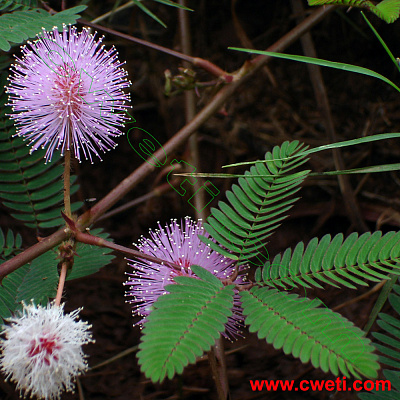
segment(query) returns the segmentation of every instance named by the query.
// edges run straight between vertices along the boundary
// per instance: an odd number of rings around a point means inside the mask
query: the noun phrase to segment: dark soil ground
[[[316,100],[306,65],[282,60],[274,60],[246,83],[227,101],[223,109],[204,124],[198,132],[200,151],[200,171],[219,172],[224,164],[262,158],[266,151],[286,140],[299,140],[313,146],[329,143],[323,115]],[[183,375],[155,385],[141,374],[134,352],[140,340],[140,330],[132,327],[131,310],[124,297],[124,272],[129,270],[122,255],[117,253],[113,263],[93,276],[68,282],[65,289],[66,310],[84,306],[81,316],[92,324],[96,343],[87,346],[90,367],[110,360],[106,365],[89,371],[80,381],[85,400],[216,399],[216,391],[207,359],[186,368]],[[228,71],[237,70],[249,56],[228,50],[228,46],[245,47],[245,39],[258,49],[266,49],[295,26],[298,15],[293,13],[289,1],[253,0],[211,1],[188,2],[195,11],[190,14],[194,55],[211,61]],[[139,126],[164,143],[185,124],[183,94],[168,98],[164,94],[164,72],[167,68],[175,75],[182,64],[177,58],[107,35],[105,45],[115,44],[126,64],[132,83],[133,115]],[[330,104],[338,141],[379,133],[399,131],[400,122],[397,93],[393,88],[373,78],[324,68],[322,72]],[[249,379],[333,379],[333,375],[326,374],[276,350],[253,334],[245,333],[246,338],[233,343],[226,342],[228,374],[233,400],[276,399],[357,399],[355,393],[309,392],[251,392]],[[301,192],[302,198],[293,209],[289,218],[271,238],[267,249],[271,256],[299,242],[329,233],[362,231],[351,222],[336,178],[309,179]],[[342,8],[329,15],[311,31],[318,57],[363,66],[398,81],[398,72],[356,9],[349,12]],[[129,246],[160,221],[163,225],[173,218],[195,215],[186,198],[170,191],[95,225],[108,232],[116,243]],[[353,175],[350,179],[363,218],[370,230],[397,230],[400,224],[400,175],[396,173]],[[102,163],[75,165],[75,173],[79,174],[80,199],[100,199],[143,162],[130,146],[124,135],[115,151],[106,154]],[[157,4],[153,11],[169,26],[165,29],[137,10],[122,13],[107,22],[110,28],[180,51],[177,14],[174,9]],[[399,141],[393,141],[354,147],[342,151],[345,168],[398,162],[400,151]],[[329,287],[325,290],[309,290],[307,296],[319,296],[328,307],[335,307],[371,290],[363,287],[356,291]],[[365,324],[377,297],[376,293],[340,309],[341,313],[362,328]],[[373,23],[395,55],[400,53],[399,45],[400,23],[387,24],[368,14]],[[166,180],[155,171],[126,196],[118,206],[145,194]],[[335,170],[332,154],[326,151],[312,157],[308,165],[314,171]],[[35,235],[7,217],[5,208],[1,220],[14,230],[22,232],[26,246],[35,242]],[[90,2],[88,20],[112,9],[113,1]],[[197,109],[201,109],[215,92],[213,87],[199,90]],[[11,384],[1,383],[0,399],[18,399]],[[216,178],[212,182],[222,191],[217,200],[224,200],[224,192],[234,182]],[[304,54],[299,41],[285,52]],[[196,70],[200,81],[212,80],[205,71]],[[182,146],[171,159],[183,157],[187,149]],[[131,348],[131,353],[113,361],[109,359]],[[65,394],[62,399],[79,399],[78,394]],[[232,10],[238,19],[235,25]]]

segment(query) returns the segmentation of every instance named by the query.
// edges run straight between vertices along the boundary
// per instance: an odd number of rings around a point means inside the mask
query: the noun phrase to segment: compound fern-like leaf
[[[238,180],[239,185],[234,184],[231,191],[227,191],[226,195],[230,205],[222,201],[218,203],[219,209],[212,208],[210,216],[204,226],[207,232],[221,245],[225,247],[228,251],[222,249],[210,240],[203,237],[200,238],[215,250],[231,258],[238,259],[239,265],[247,262],[252,258],[258,255],[265,246],[265,240],[280,226],[280,222],[286,217],[287,212],[298,198],[292,198],[310,171],[303,171],[291,173],[293,169],[297,168],[307,161],[306,155],[301,154],[307,149],[297,141],[292,142],[284,142],[281,147],[275,146],[272,152],[267,152],[265,156],[265,162],[258,162]],[[255,265],[263,265],[256,262]]]
[[[277,349],[283,349],[285,354],[290,354],[299,359],[304,363],[311,362],[315,368],[320,368],[325,372],[331,371],[335,375],[339,375],[361,377],[376,378],[379,367],[377,361],[378,357],[372,353],[374,349],[369,340],[363,337],[364,333],[345,318],[327,308],[317,308],[321,303],[319,299],[310,300],[306,298],[300,298],[296,295],[264,287],[256,287],[249,292],[245,291],[241,292],[243,313],[247,316],[245,322],[251,332],[257,332],[259,339],[264,338]]]
[[[394,292],[389,295],[389,302],[398,315],[395,317],[381,312],[377,321],[378,326],[386,333],[374,332],[371,334],[383,344],[375,344],[376,348],[384,355],[379,357],[382,363],[394,368],[394,370],[384,369],[383,374],[388,381],[381,380],[376,382],[381,385],[376,386],[372,392],[359,394],[359,398],[363,400],[388,400],[400,398],[400,310],[400,286],[396,284],[393,288]]]
[[[142,371],[154,382],[163,381],[166,376],[171,379],[175,373],[181,373],[185,366],[196,361],[196,357],[200,357],[205,351],[209,350],[224,329],[224,325],[232,312],[234,289],[233,285],[224,287],[214,275],[198,266],[191,266],[192,271],[203,279],[182,276],[174,278],[175,284],[167,285],[166,289],[169,293],[158,298],[154,305],[155,309],[150,313],[144,326],[142,340],[139,346],[140,350],[137,355]]]
[[[15,11],[11,13],[7,13],[0,16],[0,49],[7,52],[11,47],[11,43],[16,44],[20,44],[30,38],[33,38],[42,31],[42,27],[49,31],[55,26],[61,28],[63,24],[75,24],[80,15],[76,14],[88,8],[85,6],[78,6],[60,12],[56,14],[52,15],[42,9],[38,9],[22,11]]]
[[[308,287],[313,286],[322,288],[321,283],[327,284],[337,287],[341,285],[354,289],[356,284],[368,286],[364,280],[378,282],[384,279],[388,279],[388,273],[400,274],[400,232],[389,232],[382,236],[382,232],[377,231],[373,233],[368,232],[359,236],[358,233],[353,233],[344,240],[343,234],[338,234],[332,240],[330,234],[326,235],[320,240],[313,238],[305,249],[303,241],[299,243],[293,251],[289,248],[281,255],[277,255],[271,262],[267,262],[263,268],[259,268],[256,273],[256,280],[270,286],[289,287],[299,286]]]
[[[308,0],[308,4],[311,6],[318,5],[342,5],[350,7],[355,7],[367,9],[372,12],[380,18],[384,20],[388,23],[392,23],[399,18],[400,10],[400,0],[384,0],[376,5],[372,2],[367,0]]]
[[[384,20],[388,23],[392,23],[393,22],[399,18],[400,10],[400,0],[383,0],[378,4],[374,7],[370,9],[373,12],[380,18]]]

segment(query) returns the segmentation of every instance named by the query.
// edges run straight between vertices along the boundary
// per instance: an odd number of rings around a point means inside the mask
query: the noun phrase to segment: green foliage
[[[256,287],[249,292],[245,291],[241,292],[243,313],[247,316],[245,322],[249,327],[250,332],[256,332],[260,339],[264,338],[277,349],[283,349],[285,354],[290,354],[299,359],[304,363],[311,362],[315,369],[319,367],[325,372],[331,371],[334,375],[339,375],[361,377],[376,378],[379,367],[377,356],[372,353],[374,349],[371,345],[369,340],[363,337],[363,332],[346,319],[326,308],[317,308],[322,302],[317,299],[311,300],[264,287],[260,288]]]
[[[46,304],[50,298],[55,297],[59,277],[57,267],[59,260],[57,257],[57,251],[54,249],[47,252],[35,259],[30,263],[18,269],[5,277],[0,288],[0,319],[6,319],[17,310],[21,308],[21,302],[29,303],[33,298],[36,304]],[[105,248],[78,243],[76,249],[75,261],[71,272],[66,279],[70,280],[90,275],[96,272],[101,268],[110,263],[113,258],[111,254],[112,250]],[[11,257],[6,257],[6,254],[10,254],[11,247],[14,252],[19,248],[21,241],[19,235],[13,240],[11,230],[7,235],[6,246],[1,246],[3,235],[0,230],[0,250],[4,261]],[[96,229],[91,232],[97,236],[107,239],[108,234],[102,233],[100,229]]]
[[[271,262],[267,262],[264,267],[258,269],[255,276],[257,281],[272,286],[291,287],[299,285],[305,287],[315,286],[321,288],[320,282],[337,287],[337,284],[355,289],[354,284],[367,286],[363,279],[378,282],[384,279],[388,279],[387,273],[400,274],[400,246],[400,232],[389,232],[382,236],[382,232],[377,231],[373,233],[367,232],[358,237],[358,233],[353,233],[344,240],[343,234],[337,234],[332,240],[330,234],[326,235],[320,240],[314,237],[304,249],[304,242],[299,242],[293,251],[288,247],[282,255],[278,254]]]
[[[20,250],[22,242],[22,239],[20,234],[15,235],[11,230],[8,230],[6,237],[0,227],[0,260],[5,261],[11,257],[17,254]]]
[[[37,0],[0,0],[0,11],[4,13],[5,12],[10,12],[14,11],[18,9],[24,11],[32,8],[36,8],[37,6]]]
[[[330,61],[311,57],[296,55],[254,50],[250,49],[235,48],[231,47],[230,49],[240,51],[256,54],[266,55],[268,56],[295,61],[317,65],[360,74],[373,77],[381,80],[388,84],[400,92],[400,88],[394,83],[390,80],[384,76],[376,72],[366,68],[350,64],[335,62]]]
[[[224,329],[224,325],[232,312],[234,290],[232,285],[224,287],[218,279],[209,272],[198,266],[191,266],[192,271],[202,279],[181,276],[174,278],[175,284],[166,286],[167,294],[159,297],[154,304],[155,309],[150,314],[147,321],[144,325],[142,340],[139,346],[140,350],[137,355],[142,370],[146,376],[151,378],[153,382],[163,381],[165,377],[172,378],[176,372],[180,374],[185,366],[196,361],[196,357],[201,356],[205,351],[209,350]]]
[[[167,27],[164,22],[161,21],[150,9],[145,6],[141,0],[131,0],[133,3],[149,16],[159,23],[160,24],[165,28]],[[184,6],[174,2],[170,0],[154,0],[155,2],[170,6],[175,7],[189,11],[193,11],[192,10]]]
[[[13,273],[6,276],[2,281],[0,287],[0,323],[2,318],[7,318],[11,316],[12,311],[16,309],[17,288],[20,286],[25,275],[28,270],[28,266],[21,267]],[[19,234],[14,235],[13,231],[8,230],[6,237],[0,227],[0,264],[18,254],[21,250],[22,239]]]
[[[21,309],[21,305],[17,302],[18,292],[18,288],[21,286],[25,276],[29,270],[29,265],[24,266],[19,268],[15,271],[8,275],[2,280],[2,284],[0,286],[0,325],[3,319],[9,318],[16,310]]]
[[[400,320],[384,313],[380,313],[377,323],[379,327],[395,338],[393,338],[385,334],[374,332],[373,336],[383,343],[385,344],[385,346],[379,345],[375,346],[380,350],[380,352],[390,357],[388,358],[384,356],[380,358],[383,363],[400,370]],[[394,285],[393,290],[398,294],[392,293],[388,297],[391,305],[398,315],[400,312],[400,285]]]
[[[237,254],[235,258],[239,260],[239,264],[247,261],[258,254],[265,244],[265,240],[280,226],[280,222],[286,217],[286,213],[298,198],[290,197],[300,189],[300,185],[310,171],[289,172],[305,163],[307,159],[303,153],[306,148],[296,140],[292,142],[284,142],[281,147],[275,146],[272,152],[267,152],[265,156],[266,163],[258,163],[247,171],[244,177],[238,179],[239,186],[234,184],[231,191],[227,191],[226,195],[230,205],[222,201],[218,203],[219,209],[212,208],[210,216],[204,226],[207,232],[222,245],[232,253]],[[211,241],[201,236],[202,240],[207,243],[215,250],[233,259],[232,254],[222,249]]]
[[[52,15],[41,9],[37,9],[21,11],[15,11],[11,13],[4,14],[0,16],[0,50],[8,51],[11,47],[11,43],[20,44],[30,38],[34,38],[37,34],[41,32],[42,28],[50,31],[55,25],[60,29],[63,24],[75,24],[80,15],[76,14],[86,9],[86,6],[78,6],[60,12],[56,14]]]
[[[6,116],[6,110],[4,106],[7,97],[3,95],[0,99],[0,201],[12,210],[11,215],[18,220],[23,221],[25,225],[31,228],[46,228],[64,225],[60,212],[63,200],[63,166],[57,161],[61,158],[60,154],[54,154],[52,163],[44,164],[45,150],[38,150],[30,154],[29,149],[23,139],[15,136],[15,129],[12,123]],[[72,208],[74,212],[81,207],[81,203],[73,203]],[[75,193],[78,189],[78,185],[71,185],[71,194]],[[71,176],[71,184],[76,181],[76,176]]]
[[[0,83],[4,85],[2,85],[3,87],[6,83],[5,79],[3,78],[7,75],[6,74],[8,75],[8,71],[6,72],[2,70],[8,69],[11,63],[11,61],[9,57],[3,54],[0,54]],[[4,80],[4,84],[3,82]]]
[[[400,138],[400,133],[397,132],[390,133],[376,134],[368,136],[323,145],[305,150],[300,153],[301,156],[308,156],[315,153],[323,151],[341,148],[378,141]],[[223,166],[223,168],[246,165],[253,165],[264,161],[257,161],[241,162]],[[225,177],[238,176],[235,174],[198,174],[194,173],[193,176],[208,176]],[[280,58],[285,58],[292,59],[292,57],[297,57],[293,60],[301,61],[296,58],[302,56],[294,56],[275,53],[268,53],[272,56],[276,55]],[[298,155],[293,155],[286,158],[289,159],[296,157]],[[307,176],[314,176],[320,174],[311,173]],[[367,166],[361,170],[369,171]],[[346,171],[352,171],[359,170],[361,169],[352,169]],[[242,51],[248,51],[244,49],[235,49]],[[385,164],[382,166],[391,165],[395,165],[393,164]],[[269,52],[257,52],[263,54]],[[314,59],[313,60],[323,61],[325,60]],[[333,174],[338,171],[332,171]],[[248,52],[252,52],[250,49]],[[302,62],[306,62],[303,59]]]
[[[387,385],[385,391],[379,390],[375,390],[370,393],[363,393],[359,394],[359,398],[363,400],[383,400],[396,399],[400,398],[400,319],[384,313],[380,313],[377,323],[382,330],[387,333],[382,333],[374,332],[373,336],[384,344],[377,344],[375,345],[378,350],[386,356],[380,356],[379,358],[382,363],[395,368],[395,370],[384,370],[383,373],[386,379],[390,380],[392,387],[389,392]],[[391,293],[389,296],[389,302],[398,315],[400,312],[400,286],[396,284],[393,288],[396,293]]]
[[[400,10],[400,0],[384,0],[376,5],[370,1],[366,0],[308,0],[308,4],[311,6],[318,5],[326,5],[330,4],[335,5],[342,5],[351,7],[355,7],[367,9],[372,12],[377,16],[382,19],[388,23],[391,23],[398,19]]]

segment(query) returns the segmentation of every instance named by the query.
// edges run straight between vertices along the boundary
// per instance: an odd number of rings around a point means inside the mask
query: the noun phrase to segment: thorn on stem
[[[62,211],[61,210],[61,214],[63,218],[66,222],[69,228],[72,232],[76,232],[77,230],[75,222],[70,218]]]

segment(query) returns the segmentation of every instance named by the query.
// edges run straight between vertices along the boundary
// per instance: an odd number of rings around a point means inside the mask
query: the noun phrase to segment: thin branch
[[[144,259],[156,263],[160,264],[164,264],[179,272],[183,269],[178,265],[169,261],[148,255],[142,252],[125,247],[126,246],[119,245],[107,240],[90,234],[84,233],[80,231],[75,231],[74,238],[79,242],[100,247],[105,247],[119,252],[125,254],[129,255],[137,259]]]
[[[158,186],[152,190],[148,193],[124,204],[123,205],[112,210],[104,214],[96,220],[96,223],[106,219],[123,212],[140,204],[154,197],[159,197],[163,194],[173,189],[171,188],[169,183],[165,183]]]
[[[387,281],[383,280],[377,284],[371,289],[367,292],[355,298],[346,301],[332,308],[333,311],[337,311],[343,308],[347,307],[364,299],[379,291],[384,286]]]
[[[11,273],[20,267],[28,263],[58,245],[68,237],[67,233],[65,232],[65,228],[64,228],[45,238],[40,240],[39,242],[20,253],[11,259],[1,264],[0,269],[0,282],[7,275]]]
[[[201,59],[203,58],[193,57],[165,47],[150,42],[145,40],[134,37],[101,25],[81,19],[77,21],[82,24],[107,33],[127,40],[133,42],[140,44],[158,51],[165,53],[183,60],[203,69],[207,71],[211,74],[218,77],[222,78],[226,83],[230,83],[233,79],[232,75],[229,74],[214,64],[207,60]]]
[[[181,266],[169,261],[148,255],[142,252],[131,249],[121,245],[116,244],[103,238],[99,237],[86,233],[81,232],[73,220],[63,213],[62,215],[67,224],[71,234],[76,241],[83,243],[100,247],[104,247],[121,252],[122,253],[130,255],[134,257],[151,261],[157,263],[161,264],[165,264],[169,266],[179,272],[181,272]]]

